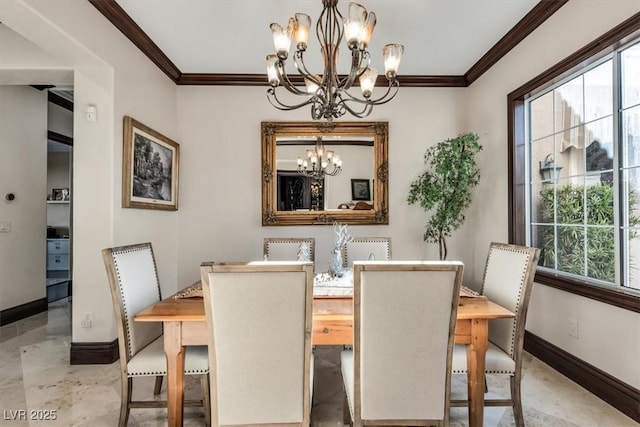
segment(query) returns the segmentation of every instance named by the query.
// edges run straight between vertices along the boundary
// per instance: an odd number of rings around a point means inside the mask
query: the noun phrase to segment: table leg
[[[484,397],[485,385],[484,381],[485,377],[485,361],[486,351],[488,347],[488,319],[474,319],[471,323],[471,343],[466,346],[467,353],[468,373],[468,377],[469,423],[469,427],[482,427],[483,423]]]
[[[184,380],[184,361],[185,349],[182,345],[182,333],[181,322],[174,321],[164,322],[164,345],[167,361],[167,396],[168,426],[173,427],[181,427],[183,423]]]

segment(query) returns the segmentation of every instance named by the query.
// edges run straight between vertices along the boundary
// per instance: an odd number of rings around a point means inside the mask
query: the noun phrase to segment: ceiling
[[[92,4],[128,37],[168,75],[178,84],[266,84],[265,56],[274,50],[269,26],[272,21],[285,25],[288,19],[298,11],[310,15],[314,25],[322,9],[322,0],[174,0],[152,1],[128,0],[90,0]],[[397,42],[406,46],[399,73],[402,86],[467,86],[559,8],[569,0],[544,1],[527,0],[361,0],[364,7],[376,13],[377,23],[370,45],[373,68],[383,69],[381,49],[385,43]],[[318,42],[312,34],[305,60],[309,69],[322,73]],[[347,50],[343,46],[339,72],[346,73],[349,60]],[[348,1],[342,1],[338,7],[343,16],[347,13]]]

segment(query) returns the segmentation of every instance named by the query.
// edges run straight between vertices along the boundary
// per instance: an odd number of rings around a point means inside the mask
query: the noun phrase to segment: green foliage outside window
[[[614,283],[616,268],[615,258],[614,197],[614,187],[606,184],[596,184],[585,187],[578,185],[568,185],[557,188],[554,202],[554,186],[546,186],[540,191],[539,210],[540,222],[550,224],[558,224],[558,226],[540,226],[539,234],[539,246],[541,250],[540,265],[566,272]],[[640,225],[640,217],[633,215],[633,210],[629,208],[629,227]],[[629,191],[629,206],[635,206],[637,197],[635,191]],[[635,232],[628,237],[635,238]],[[585,238],[587,254],[585,258]],[[555,263],[557,255],[557,267]]]

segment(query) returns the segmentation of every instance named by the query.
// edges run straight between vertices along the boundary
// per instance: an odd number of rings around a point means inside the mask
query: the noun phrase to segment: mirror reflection
[[[262,122],[263,182],[262,225],[284,225],[325,224],[337,221],[353,224],[388,224],[387,167],[388,122],[347,122],[331,123],[309,122]]]
[[[290,139],[285,137],[276,138],[277,209],[283,211],[302,211],[309,210],[320,211],[354,206],[356,199],[372,203],[372,195],[371,191],[374,171],[373,137],[344,138],[340,136],[324,136],[312,140],[305,138]],[[352,181],[356,182],[356,194],[353,194]]]

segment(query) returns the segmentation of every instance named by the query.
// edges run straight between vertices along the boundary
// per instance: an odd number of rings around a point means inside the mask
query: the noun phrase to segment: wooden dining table
[[[203,298],[176,298],[172,296],[154,304],[135,315],[133,320],[141,322],[164,322],[164,347],[167,358],[167,390],[168,426],[174,427],[183,425],[184,378],[184,364],[185,346],[196,345],[208,345],[208,335]],[[484,298],[461,297],[458,309],[455,336],[455,343],[467,345],[469,423],[469,427],[479,427],[483,426],[484,400],[484,384],[485,356],[488,345],[488,328],[490,319],[514,317],[514,313]],[[313,328],[312,341],[313,345],[353,345],[353,302],[351,296],[339,297],[315,297],[313,304]]]

